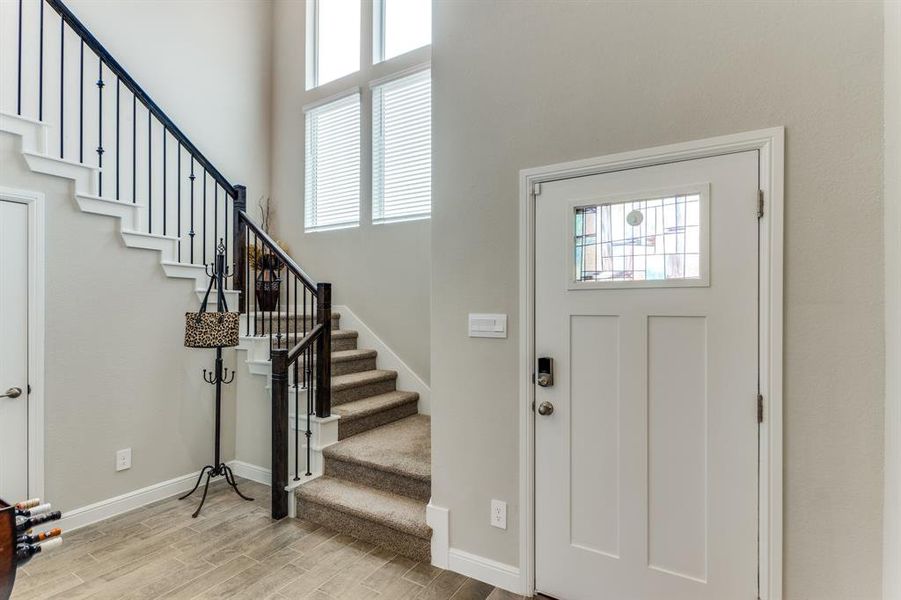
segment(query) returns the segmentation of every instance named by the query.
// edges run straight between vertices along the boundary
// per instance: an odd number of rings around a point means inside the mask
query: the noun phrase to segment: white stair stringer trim
[[[358,336],[357,347],[376,350],[380,369],[392,370],[397,372],[396,389],[415,392],[419,393],[418,413],[429,415],[431,393],[430,386],[411,368],[346,305],[333,305],[332,310],[341,314],[341,329],[357,330]]]
[[[138,211],[141,205],[123,202],[86,194],[76,193],[75,198],[82,212],[119,218],[121,222],[121,229],[128,230],[134,229],[137,225],[137,221]]]
[[[131,248],[136,248],[160,251],[162,257],[161,262],[174,260],[176,254],[178,238],[173,237],[134,231],[122,230],[120,233],[126,245]]]
[[[94,195],[98,187],[100,169],[76,162],[53,157],[48,155],[31,152],[23,150],[23,155],[29,168],[34,172],[69,179],[74,182],[75,193]]]
[[[45,154],[47,150],[47,125],[39,121],[3,112],[0,112],[0,130],[16,135],[21,136],[21,148],[23,152],[27,152],[41,154]]]
[[[187,279],[193,279],[195,282],[195,289],[201,287],[205,289],[209,282],[209,279],[206,273],[206,268],[202,265],[174,262],[176,261],[163,260],[161,263],[163,270],[168,277]],[[177,251],[177,240],[176,242],[176,253]]]
[[[77,162],[48,155],[48,127],[44,122],[0,111],[0,131],[17,136],[21,139],[21,151],[28,167],[34,172],[71,180],[74,185],[74,198],[81,211],[86,213],[119,218],[121,236],[126,246],[132,248],[155,250],[159,252],[161,265],[167,277],[179,279],[193,279],[198,297],[202,299],[208,283],[204,266],[177,262],[178,237],[138,232],[141,205],[125,201],[98,196],[100,168]],[[237,310],[240,291],[226,289],[227,301],[231,310]]]

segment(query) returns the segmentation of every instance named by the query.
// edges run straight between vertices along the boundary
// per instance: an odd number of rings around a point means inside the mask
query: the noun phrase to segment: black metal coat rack
[[[215,448],[213,464],[204,466],[192,490],[178,499],[182,500],[192,495],[198,488],[205,474],[206,478],[202,497],[200,503],[192,517],[197,518],[204,504],[211,479],[217,477],[224,476],[227,482],[240,497],[247,501],[253,501],[253,498],[246,496],[239,490],[232,471],[220,458],[221,416],[221,385],[230,384],[234,379],[234,372],[229,373],[227,368],[223,368],[222,351],[222,346],[216,348],[216,356],[213,371],[208,374],[207,370],[203,369],[203,379],[208,383],[216,386],[215,397]],[[227,311],[224,293],[224,280],[232,275],[228,270],[225,264],[225,246],[220,240],[214,262],[206,266],[206,274],[213,279],[217,292],[217,312]]]

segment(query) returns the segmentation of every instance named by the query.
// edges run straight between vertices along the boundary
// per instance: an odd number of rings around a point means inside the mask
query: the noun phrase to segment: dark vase
[[[263,311],[274,311],[278,305],[280,290],[280,280],[279,273],[281,266],[276,256],[269,254],[264,254],[260,257],[255,284],[255,292],[258,310]]]

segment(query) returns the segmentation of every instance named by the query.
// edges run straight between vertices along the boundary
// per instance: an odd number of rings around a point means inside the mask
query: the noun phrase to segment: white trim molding
[[[520,569],[516,567],[502,563],[461,550],[452,548],[448,552],[448,569],[466,576],[506,590],[518,594],[526,593],[522,586]]]
[[[196,472],[184,475],[123,494],[63,513],[62,519],[58,522],[58,526],[66,531],[74,530],[118,515],[176,495],[192,488],[200,473]]]
[[[431,564],[436,567],[443,569],[449,569],[449,512],[446,508],[435,505],[430,498],[426,511],[426,522],[432,528],[431,547]]]
[[[0,187],[0,200],[21,203],[27,206],[29,234],[28,239],[28,384],[28,408],[27,483],[29,497],[44,497],[44,407],[45,403],[44,382],[45,295],[45,196],[41,192]]]
[[[534,245],[535,216],[534,191],[540,183],[747,151],[759,151],[759,185],[764,194],[765,210],[759,226],[760,262],[759,294],[760,391],[764,399],[764,420],[759,429],[759,599],[764,600],[782,600],[783,510],[782,458],[783,444],[782,428],[783,287],[784,128],[767,129],[687,142],[522,170],[520,174],[519,231],[520,319],[519,460],[520,549],[519,592],[528,595],[534,591],[535,574],[534,501],[534,416],[531,408],[534,390],[529,375],[532,371],[534,359]]]
[[[333,310],[341,315],[341,328],[358,331],[358,347],[377,350],[380,368],[392,370],[398,372],[397,383],[397,388],[419,393],[418,412],[422,414],[430,414],[431,398],[430,386],[410,367],[349,308],[345,305],[334,305]]]
[[[526,594],[527,590],[523,582],[519,568],[509,565],[459,549],[450,547],[449,530],[449,509],[436,505],[431,499],[426,510],[426,522],[432,528],[431,549],[431,564],[436,567],[458,573],[517,594]]]
[[[271,486],[271,469],[238,460],[231,460],[228,464],[236,476],[268,486]]]

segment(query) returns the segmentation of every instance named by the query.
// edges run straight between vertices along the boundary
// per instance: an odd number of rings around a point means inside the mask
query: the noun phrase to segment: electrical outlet
[[[116,452],[116,471],[126,470],[131,468],[131,448],[127,448]]]
[[[507,526],[507,506],[506,502],[494,499],[491,500],[491,517],[490,522],[491,526],[506,530]]]

